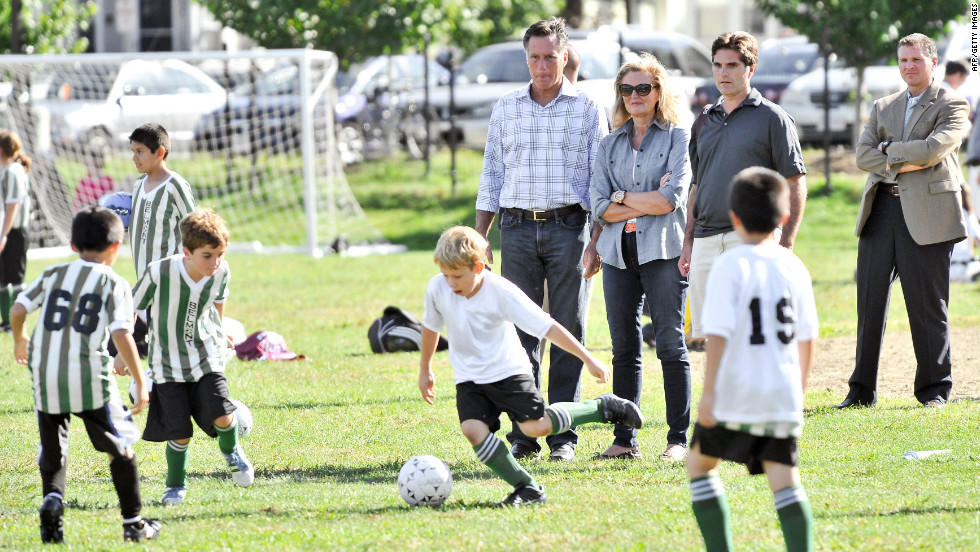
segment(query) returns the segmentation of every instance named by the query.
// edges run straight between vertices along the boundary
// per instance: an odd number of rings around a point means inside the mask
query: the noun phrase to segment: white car
[[[824,127],[824,69],[818,69],[799,77],[791,82],[784,92],[779,104],[795,121],[801,143],[822,143]],[[857,77],[855,68],[830,69],[829,76],[829,88],[830,106],[829,130],[832,142],[850,142],[855,124],[855,103],[857,96]],[[865,69],[864,82],[866,93],[864,97],[864,117],[869,114],[874,100],[902,90],[906,87],[897,66],[872,66]]]
[[[166,128],[172,142],[192,142],[194,135],[194,128],[201,116],[225,104],[227,94],[225,89],[199,69],[180,60],[132,60],[124,63],[117,68],[103,64],[78,63],[59,67],[33,85],[31,91],[34,110],[47,112],[50,116],[52,145],[62,148],[103,148],[110,145],[125,147],[128,143],[128,137],[137,126],[154,121]]]

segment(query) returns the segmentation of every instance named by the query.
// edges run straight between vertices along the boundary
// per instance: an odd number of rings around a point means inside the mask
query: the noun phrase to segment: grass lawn
[[[639,434],[645,458],[637,463],[591,461],[590,456],[611,442],[611,427],[582,427],[577,459],[567,465],[538,461],[525,464],[547,490],[550,502],[542,507],[503,511],[487,508],[510,491],[481,464],[458,430],[449,357],[441,352],[436,360],[437,394],[435,407],[422,402],[417,387],[418,354],[372,355],[366,335],[369,324],[390,303],[421,315],[425,284],[435,271],[430,252],[441,229],[456,223],[472,224],[479,155],[461,155],[459,187],[454,200],[447,178],[447,154],[442,151],[427,178],[420,163],[396,162],[348,169],[347,178],[372,222],[394,243],[407,243],[411,251],[396,256],[311,258],[300,255],[229,255],[234,277],[227,315],[243,322],[248,332],[266,329],[284,334],[292,350],[308,355],[307,361],[279,363],[232,361],[227,370],[232,395],[248,404],[255,418],[255,429],[242,443],[257,469],[255,486],[240,490],[226,472],[216,443],[200,437],[192,441],[187,503],[167,509],[159,504],[166,468],[162,443],[137,443],[146,516],[163,520],[163,535],[145,548],[163,550],[699,550],[702,544],[690,507],[686,473],[682,465],[666,465],[655,458],[665,445],[663,388],[654,351],[646,350],[643,412],[648,424]],[[807,427],[801,440],[800,465],[816,518],[816,541],[818,550],[976,550],[980,544],[980,495],[977,491],[980,401],[963,399],[937,411],[920,408],[910,399],[883,399],[874,410],[837,412],[829,408],[839,397],[816,391],[807,395]],[[40,550],[36,511],[40,503],[36,428],[27,369],[14,364],[10,337],[0,337],[0,466],[0,550]],[[824,336],[854,335],[855,192],[862,180],[843,176],[830,197],[811,195],[796,251],[813,273]],[[72,550],[109,550],[123,546],[117,501],[109,477],[107,456],[94,452],[80,423],[72,424],[65,536]],[[738,550],[782,550],[782,539],[765,478],[747,476],[743,469],[726,464],[721,472],[731,504]],[[455,478],[453,493],[443,508],[407,508],[394,483],[402,462],[417,454],[433,454],[446,461]],[[975,286],[954,286],[951,306],[954,324],[980,327],[980,294]],[[593,295],[589,324],[589,346],[603,359],[611,355],[600,281]],[[920,461],[902,460],[906,450],[952,449],[953,453]],[[902,326],[905,314],[900,292],[893,295],[890,329]],[[584,377],[583,398],[611,391]],[[121,258],[117,270],[132,280],[130,259]],[[27,277],[34,278],[47,262],[30,261]],[[700,378],[695,377],[694,401],[700,396]]]

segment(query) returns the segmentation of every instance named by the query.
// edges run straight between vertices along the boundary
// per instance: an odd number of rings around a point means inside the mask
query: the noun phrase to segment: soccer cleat
[[[155,519],[141,519],[140,521],[132,523],[123,524],[123,536],[125,541],[138,542],[142,540],[148,540],[157,538],[161,531],[161,525],[159,521]]]
[[[602,420],[606,423],[612,423],[621,424],[631,428],[640,429],[643,424],[643,420],[642,415],[637,405],[630,401],[619,397],[613,394],[608,393],[600,396]]]
[[[187,492],[186,487],[168,487],[161,499],[162,504],[166,506],[170,506],[182,504],[186,496]]]
[[[247,458],[240,446],[229,454],[224,454],[229,468],[232,473],[232,477],[237,484],[242,487],[247,487],[253,484],[254,478],[254,469],[251,463]]]
[[[505,499],[496,505],[496,507],[517,507],[532,504],[542,504],[546,502],[546,496],[543,487],[536,488],[524,485],[518,485],[512,493],[508,495]]]
[[[62,501],[58,496],[50,495],[45,498],[39,511],[40,515],[40,532],[42,543],[62,543],[64,538],[63,529],[63,515],[64,509]]]

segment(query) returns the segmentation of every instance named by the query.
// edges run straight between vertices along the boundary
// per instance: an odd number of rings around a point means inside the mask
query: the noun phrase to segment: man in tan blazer
[[[891,284],[901,277],[917,365],[913,395],[925,406],[942,407],[949,398],[952,385],[948,311],[950,254],[954,243],[967,236],[960,195],[961,173],[957,157],[960,144],[969,131],[967,100],[933,80],[933,71],[938,61],[935,41],[919,33],[903,37],[898,44],[899,69],[909,89],[877,100],[857,146],[857,166],[869,171],[855,232],[859,239],[857,278],[858,331],[855,369],[849,381],[850,391],[838,408],[875,405],[879,358],[886,322]]]

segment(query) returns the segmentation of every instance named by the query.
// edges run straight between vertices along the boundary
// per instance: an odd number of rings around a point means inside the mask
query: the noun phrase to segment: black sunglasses
[[[646,96],[650,94],[652,90],[656,88],[659,89],[659,85],[647,84],[641,84],[634,86],[627,84],[619,84],[619,93],[624,97],[630,97],[634,91],[634,89],[639,96]]]

